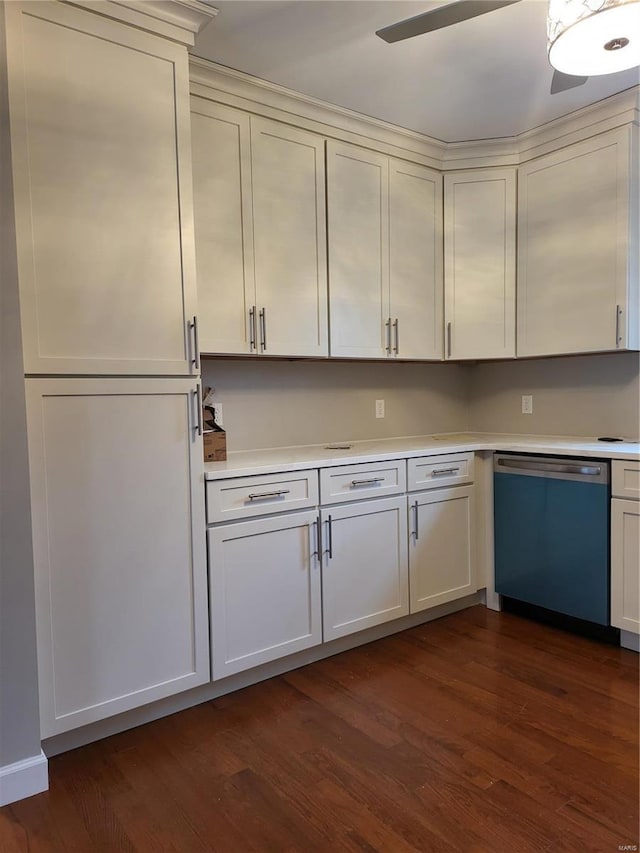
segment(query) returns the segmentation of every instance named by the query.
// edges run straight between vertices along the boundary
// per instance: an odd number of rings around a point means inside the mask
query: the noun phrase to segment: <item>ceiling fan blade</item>
[[[388,43],[393,43],[455,24],[515,3],[521,0],[457,0],[457,1],[399,22],[376,31],[376,35]]]
[[[589,78],[588,77],[568,75],[554,69],[550,92],[552,95],[567,90],[583,85]]]

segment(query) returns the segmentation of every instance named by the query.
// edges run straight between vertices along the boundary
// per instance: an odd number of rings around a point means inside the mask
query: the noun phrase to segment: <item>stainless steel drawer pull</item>
[[[380,482],[384,482],[385,477],[376,477],[374,478],[358,480],[351,480],[351,486],[355,487],[363,485],[372,485]]]
[[[274,498],[283,496],[290,493],[290,489],[283,489],[283,490],[261,493],[254,493],[248,495],[248,499],[251,501],[259,499],[268,498]]]
[[[515,469],[573,474],[578,474],[588,476],[595,476],[600,475],[602,470],[600,466],[589,466],[560,463],[518,460],[514,460],[501,458],[497,461],[499,466]]]
[[[459,471],[459,467],[452,467],[450,468],[433,470],[431,473],[432,477],[444,475],[451,474],[455,473]]]

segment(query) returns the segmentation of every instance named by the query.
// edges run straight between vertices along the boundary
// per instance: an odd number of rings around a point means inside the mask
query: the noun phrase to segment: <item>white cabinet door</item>
[[[318,554],[318,516],[316,511],[307,511],[210,528],[208,532],[209,548],[213,678],[218,679],[319,644],[322,640],[320,560]]]
[[[26,373],[55,374],[187,374],[192,372],[189,324],[196,310],[191,184],[190,132],[187,53],[183,47],[64,3],[7,3],[9,91],[24,359]]]
[[[386,358],[390,350],[388,321],[390,317],[389,300],[388,217],[388,186],[389,160],[386,156],[354,146],[327,141],[328,242],[330,309],[330,348],[332,356],[362,358]]]
[[[453,360],[515,357],[515,250],[516,228],[516,170],[512,168],[469,171],[444,175],[445,299],[446,355]]]
[[[640,635],[640,502],[623,499],[613,499],[611,503],[611,625]]]
[[[409,359],[442,359],[443,303],[442,191],[442,176],[433,170],[410,163],[391,159],[389,169],[389,253],[390,275],[390,313],[392,321],[392,351],[394,356]]]
[[[322,510],[323,584],[323,621],[325,642],[407,615],[409,611],[408,592],[407,531],[406,497],[363,501]]]
[[[209,659],[202,443],[194,423],[196,397],[194,380],[184,379],[27,379],[26,386],[33,525],[41,730],[44,738],[105,718],[209,681]]]
[[[414,613],[477,592],[474,563],[474,538],[473,487],[438,490],[409,497],[410,534],[409,559],[411,599],[411,612]]]
[[[198,295],[199,341],[203,353],[247,354],[256,351],[251,311],[255,311],[255,296],[251,194],[251,149],[249,116],[245,113],[198,98],[192,98],[192,144],[194,211]]]
[[[260,351],[269,355],[324,356],[328,354],[327,320],[328,312],[326,244],[324,141],[319,136],[282,124],[251,116],[252,194],[256,291]]]
[[[518,355],[523,356],[588,352],[638,347],[638,326],[637,129],[627,127],[605,133],[527,163],[519,169],[518,282]]]

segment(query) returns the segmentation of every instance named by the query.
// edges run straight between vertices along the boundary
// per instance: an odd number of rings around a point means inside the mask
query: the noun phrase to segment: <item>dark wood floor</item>
[[[50,760],[50,791],[0,810],[0,851],[88,853],[92,851],[220,851],[224,853],[251,851],[390,851],[618,851],[620,845],[638,844],[638,655],[517,618],[477,607],[318,663],[179,714]]]

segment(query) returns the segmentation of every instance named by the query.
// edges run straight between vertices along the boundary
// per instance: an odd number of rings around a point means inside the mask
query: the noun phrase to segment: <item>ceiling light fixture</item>
[[[600,75],[621,71],[640,65],[640,0],[550,0],[547,26],[549,61],[554,68],[566,74],[582,76]]]

